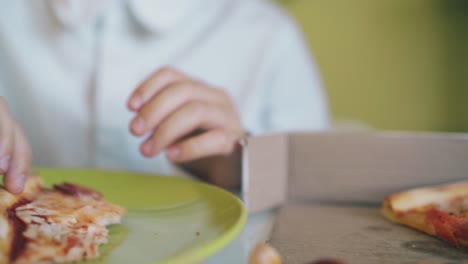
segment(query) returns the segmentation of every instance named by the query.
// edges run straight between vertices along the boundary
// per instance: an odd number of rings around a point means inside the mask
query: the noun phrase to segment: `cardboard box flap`
[[[249,139],[243,149],[243,180],[242,192],[244,202],[248,211],[253,212],[267,209],[282,204],[286,199],[286,192],[288,169],[288,135],[270,135]]]
[[[301,134],[277,135],[250,138],[246,148],[247,156],[245,161],[244,188],[244,197],[247,202],[247,207],[250,212],[278,206],[286,201],[326,201],[380,203],[387,194],[410,187],[468,179],[468,135],[455,134],[381,133],[299,133]]]

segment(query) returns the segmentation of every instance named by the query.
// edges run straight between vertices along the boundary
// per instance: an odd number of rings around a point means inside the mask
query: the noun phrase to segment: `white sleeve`
[[[329,117],[327,100],[318,71],[314,63],[300,31],[292,19],[286,19],[281,28],[278,28],[271,44],[266,63],[263,80],[258,88],[262,91],[260,100],[266,100],[264,103],[264,108],[262,116],[265,132],[309,131],[323,130],[329,128]]]

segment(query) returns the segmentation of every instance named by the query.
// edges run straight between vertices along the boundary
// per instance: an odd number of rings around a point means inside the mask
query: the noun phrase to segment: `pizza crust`
[[[385,202],[389,208],[394,211],[407,211],[412,209],[419,208],[435,203],[439,204],[444,203],[453,199],[460,196],[468,196],[468,181],[462,181],[454,183],[437,186],[432,186],[414,189],[407,191],[402,192],[388,196],[385,200]]]

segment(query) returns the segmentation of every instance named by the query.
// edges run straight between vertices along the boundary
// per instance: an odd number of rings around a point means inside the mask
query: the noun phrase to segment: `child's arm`
[[[13,193],[17,194],[22,192],[27,175],[31,165],[31,150],[28,142],[22,130],[18,124],[10,114],[7,105],[2,96],[0,96],[0,175],[4,174],[4,183],[7,190]]]
[[[193,79],[173,69],[165,68],[154,74],[135,90],[128,102],[128,107],[137,113],[130,125],[130,131],[135,135],[140,137],[152,131],[151,136],[142,143],[140,149],[142,154],[147,157],[151,157],[164,150],[169,159],[208,181],[226,188],[233,188],[238,186],[240,181],[240,151],[238,147],[239,140],[244,137],[244,133],[239,116],[229,96],[222,90]]]

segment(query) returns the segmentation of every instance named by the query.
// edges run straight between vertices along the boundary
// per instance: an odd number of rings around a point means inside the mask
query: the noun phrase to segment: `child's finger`
[[[0,174],[4,174],[8,169],[11,158],[11,155],[13,147],[13,122],[10,117],[5,102],[0,98],[0,156]]]
[[[206,130],[222,126],[226,119],[224,114],[220,108],[206,103],[195,101],[197,102],[191,102],[183,106],[170,115],[158,126],[153,134],[142,144],[141,148],[143,155],[150,157],[165,149],[169,146],[173,144],[178,140],[196,130],[201,129]]]
[[[185,140],[170,147],[167,151],[167,155],[170,160],[177,163],[186,162],[208,157],[219,155],[228,155],[234,150],[237,139],[236,136],[222,129],[212,130],[197,136]]]
[[[12,193],[17,194],[21,193],[23,191],[25,182],[31,165],[31,153],[29,145],[25,136],[23,132],[20,127],[16,124],[14,135],[14,145],[11,162],[8,170],[5,176],[4,181],[6,189]]]
[[[130,110],[137,111],[145,104],[155,95],[166,86],[173,82],[186,78],[183,74],[172,68],[165,67],[159,70],[147,79],[140,85],[136,89],[129,98],[127,103]]]
[[[139,109],[137,114],[130,124],[130,130],[134,135],[139,136],[143,135],[156,127],[169,115],[185,104],[191,101],[214,102],[222,102],[223,98],[219,98],[218,93],[214,93],[212,88],[207,87],[200,83],[190,80],[182,80],[173,83],[167,86],[156,96]]]

